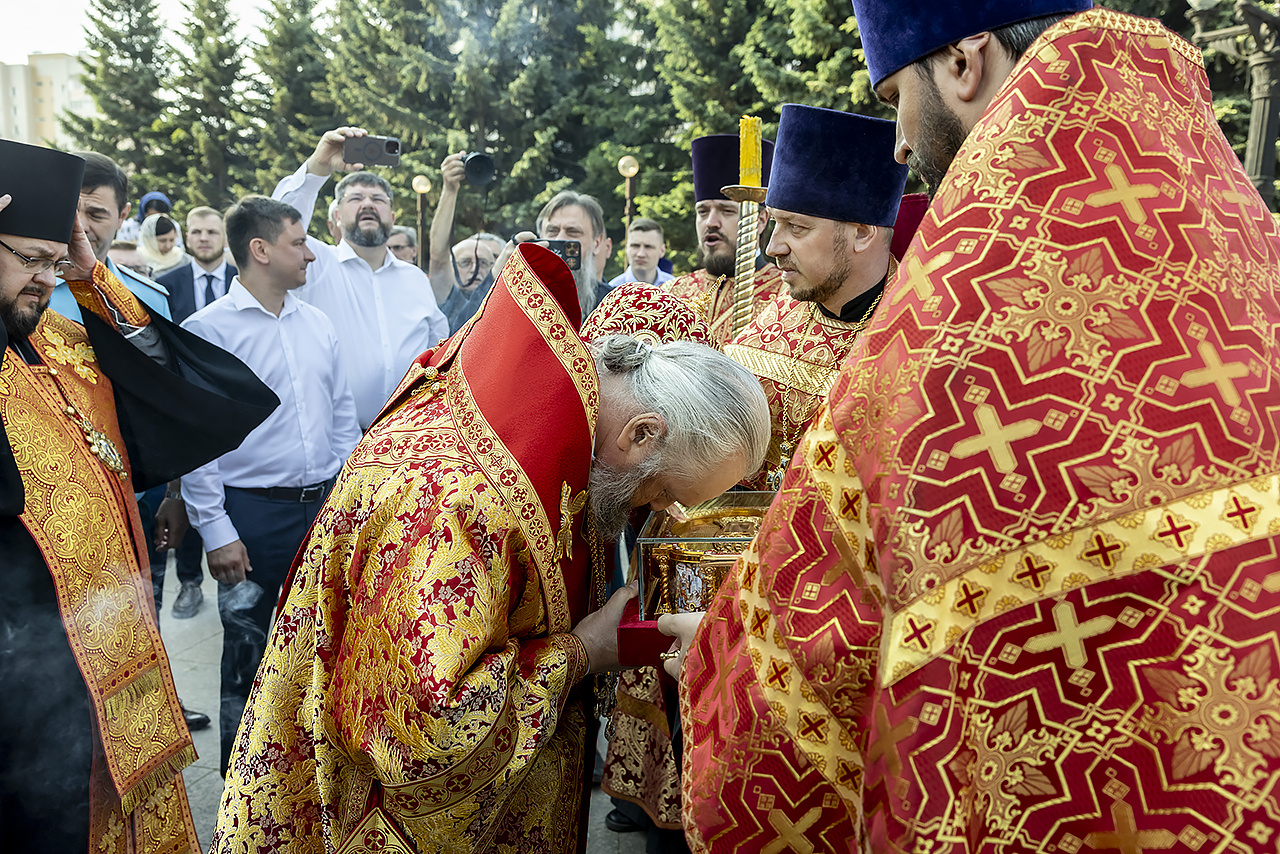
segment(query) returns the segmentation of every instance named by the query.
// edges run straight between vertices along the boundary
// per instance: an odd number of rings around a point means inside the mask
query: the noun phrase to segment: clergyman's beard
[[[17,309],[16,305],[17,297],[26,294],[44,296],[42,289],[27,288],[13,298],[0,301],[0,318],[3,322],[10,339],[26,339],[34,332],[44,312],[48,306],[48,301],[47,297],[34,308]]]
[[[353,245],[367,248],[382,246],[389,240],[390,232],[390,226],[379,219],[376,229],[365,231],[361,226],[361,220],[359,218],[349,227],[344,229],[344,239]]]
[[[731,276],[735,274],[736,261],[735,257],[736,249],[736,235],[728,236],[721,234],[722,240],[720,245],[723,249],[717,252],[708,251],[705,245],[700,244],[697,253],[697,264],[713,277],[726,276]]]
[[[821,283],[790,288],[790,296],[800,302],[815,302],[824,303],[838,292],[852,272],[854,260],[850,251],[845,227],[838,227],[834,235],[832,246],[833,267]],[[782,270],[793,269],[782,264],[790,261],[784,261],[778,265]]]
[[[595,263],[594,256],[584,251],[580,260],[580,268],[573,272],[580,303],[581,315],[584,320],[596,306],[599,284],[598,272]]]
[[[662,451],[656,450],[635,466],[628,468],[616,468],[598,460],[593,461],[588,486],[590,523],[603,542],[611,542],[619,539],[628,525],[635,497],[643,482],[657,472],[661,463]]]
[[[936,83],[931,75],[921,74],[923,82],[919,116],[919,136],[908,159],[908,165],[927,186],[930,199],[935,195],[946,173],[968,135],[958,116],[943,101]]]

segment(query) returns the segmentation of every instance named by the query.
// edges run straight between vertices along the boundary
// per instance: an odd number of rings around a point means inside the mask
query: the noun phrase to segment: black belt
[[[251,494],[282,502],[308,503],[316,501],[324,497],[330,486],[330,480],[301,487],[273,487],[267,488],[245,487],[230,487]]]

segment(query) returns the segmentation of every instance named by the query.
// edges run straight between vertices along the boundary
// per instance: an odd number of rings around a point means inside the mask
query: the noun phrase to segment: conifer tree
[[[486,193],[467,188],[460,198],[457,220],[461,232],[484,228],[506,232],[531,226],[542,201],[554,191],[569,185],[588,190],[591,154],[601,142],[619,133],[616,114],[606,109],[606,94],[629,90],[630,78],[622,72],[611,34],[619,3],[612,0],[422,0],[410,4],[397,0],[339,0],[329,80],[330,98],[347,109],[346,119],[375,133],[399,136],[407,150],[401,168],[385,174],[397,189],[397,209],[403,211],[414,203],[407,185],[416,171],[438,180],[439,164],[449,151],[483,151],[493,157],[499,174]],[[601,152],[594,171],[603,174],[606,155]]]
[[[748,34],[756,20],[769,13],[767,0],[667,0],[653,5],[651,12],[656,26],[657,49],[662,53],[658,69],[672,92],[672,106],[678,118],[687,124],[686,143],[694,137],[712,133],[736,133],[740,117],[745,114],[760,116],[767,125],[777,121],[777,104],[765,101],[754,82],[745,71],[741,60]]]
[[[251,96],[254,124],[260,134],[251,165],[254,171],[254,192],[269,194],[279,180],[295,171],[325,132],[344,123],[335,106],[325,95],[326,57],[316,26],[313,0],[272,0],[267,10],[260,43],[253,45],[253,58],[260,72],[253,78]],[[326,211],[318,204],[313,220],[314,227],[322,226]]]
[[[89,23],[85,31],[89,57],[82,60],[82,80],[100,115],[91,117],[65,114],[61,117],[63,126],[78,147],[99,152],[115,160],[137,181],[146,186],[147,174],[157,168],[162,143],[156,128],[166,108],[162,92],[162,71],[169,62],[155,0],[92,0],[89,12]]]
[[[858,50],[857,29],[851,6],[847,0],[767,0],[766,10],[754,22],[739,54],[744,68],[764,101],[776,106],[789,102],[872,115],[889,115],[871,91],[865,65]]]
[[[235,33],[235,22],[224,0],[195,0],[182,35],[182,51],[178,61],[179,71],[173,83],[177,106],[167,123],[171,151],[185,158],[185,179],[172,192],[192,205],[208,205],[221,210],[255,185],[250,156],[255,139],[248,116],[243,75],[243,42]]]

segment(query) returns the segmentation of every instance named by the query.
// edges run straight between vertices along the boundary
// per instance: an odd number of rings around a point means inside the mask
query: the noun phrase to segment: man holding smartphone
[[[321,189],[335,169],[351,172],[336,185],[336,218],[343,238],[333,247],[309,235],[307,245],[316,258],[307,271],[307,283],[295,293],[302,299],[323,310],[337,331],[346,374],[355,395],[358,419],[362,430],[369,426],[416,356],[449,335],[449,323],[437,304],[428,279],[417,266],[399,260],[387,247],[394,221],[391,185],[381,176],[362,171],[364,164],[346,161],[343,151],[345,140],[368,136],[363,128],[342,127],[325,133],[312,154],[294,174],[285,178],[276,187],[271,197],[297,208],[308,223]]]
[[[555,195],[539,212],[535,225],[537,233],[527,231],[519,232],[508,243],[494,264],[494,269],[501,269],[518,243],[537,241],[549,247],[564,259],[572,271],[578,291],[580,307],[584,321],[609,291],[609,287],[600,279],[597,255],[602,252],[607,239],[602,208],[594,197],[567,189]]]

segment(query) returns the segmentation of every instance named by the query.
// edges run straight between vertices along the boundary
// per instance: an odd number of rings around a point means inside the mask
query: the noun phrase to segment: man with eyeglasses
[[[412,264],[417,264],[418,249],[416,236],[413,229],[407,226],[397,225],[392,227],[392,233],[387,245],[389,250],[400,260]]]
[[[0,139],[0,573],[0,852],[53,852],[120,850],[147,852],[193,850],[197,844],[180,772],[196,758],[154,616],[143,568],[148,560],[134,490],[160,485],[238,445],[278,404],[278,400],[240,361],[171,324],[132,294],[96,255],[77,214],[84,158]],[[47,309],[57,276],[64,278],[82,308],[83,324]]]
[[[439,308],[427,277],[417,266],[400,260],[387,248],[394,222],[391,185],[380,176],[362,171],[363,165],[347,163],[342,154],[345,139],[367,135],[363,128],[342,127],[325,133],[313,153],[296,172],[280,181],[271,197],[297,208],[309,223],[320,190],[335,170],[351,170],[336,186],[336,215],[343,237],[336,247],[310,236],[307,244],[316,258],[307,271],[307,283],[295,293],[302,299],[321,309],[333,322],[340,344],[345,370],[356,399],[357,416],[361,429],[367,429],[416,357],[449,335],[449,322]]]

